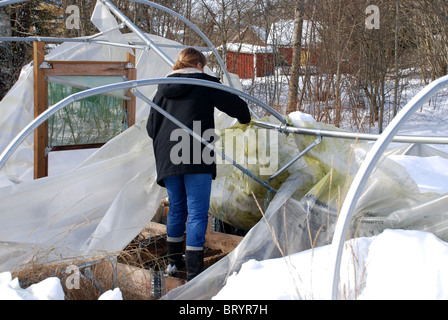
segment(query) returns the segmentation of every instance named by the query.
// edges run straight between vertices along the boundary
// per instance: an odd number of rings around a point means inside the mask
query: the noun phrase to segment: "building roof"
[[[236,52],[255,54],[256,53],[272,53],[273,51],[273,47],[269,45],[265,46],[256,45],[244,43],[227,43],[226,47],[227,51]],[[216,49],[221,50],[222,50],[224,46],[221,46]]]

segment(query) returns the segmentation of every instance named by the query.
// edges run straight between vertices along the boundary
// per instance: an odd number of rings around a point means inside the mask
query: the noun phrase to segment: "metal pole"
[[[356,203],[367,180],[387,146],[398,131],[403,123],[407,121],[412,114],[438,92],[448,86],[448,76],[444,76],[431,83],[422,90],[412,99],[408,102],[405,106],[391,122],[377,140],[367,154],[356,175],[349,189],[342,206],[336,225],[334,234],[332,239],[331,250],[332,259],[330,262],[333,269],[333,279],[328,297],[334,299],[338,299],[338,288],[341,260],[343,248],[346,237]]]
[[[30,0],[2,0],[4,1],[0,1],[0,7],[17,3],[26,2]]]
[[[115,30],[124,28],[126,24],[122,23],[118,25],[107,30],[99,32],[99,33],[89,36],[85,37],[89,40],[93,40],[93,39],[101,36],[107,33],[111,32]]]
[[[348,132],[332,130],[328,130],[308,128],[301,128],[290,126],[281,126],[261,121],[254,121],[253,124],[260,127],[271,129],[275,129],[281,132],[288,133],[320,136],[324,137],[348,139],[365,140],[375,141],[379,139],[380,135],[378,134],[369,134]],[[434,144],[448,144],[448,137],[440,137],[428,136],[424,137],[418,136],[396,136],[392,138],[392,142],[411,143]]]
[[[201,30],[186,18],[172,10],[169,9],[161,5],[145,0],[127,0],[130,1],[145,4],[168,13],[174,16],[179,19],[186,24],[196,32],[206,43],[212,51],[217,59],[219,64],[224,72],[226,76],[231,87],[235,87],[233,86],[232,81],[225,65],[216,49],[213,44]]]
[[[310,150],[316,146],[322,141],[321,136],[318,136],[316,140],[312,143],[296,156],[293,158],[286,164],[274,174],[266,180],[264,181],[269,184],[270,182],[278,176],[292,165]]]
[[[228,72],[222,59],[214,46],[204,33],[191,22],[187,19],[181,15],[172,10],[160,5],[149,1],[143,0],[128,0],[130,1],[139,3],[147,5],[163,11],[168,13],[176,17],[182,21],[195,31],[207,44],[212,51],[216,57],[231,87],[234,87],[230,76]],[[147,46],[156,51],[157,54],[161,56],[163,60],[167,62],[170,66],[174,66],[174,62],[161,50],[136,26],[117,8],[108,0],[99,0],[118,16],[117,17],[124,23],[144,41]],[[0,2],[0,8],[7,5],[30,1],[28,0],[4,0]],[[13,41],[19,41],[18,39]]]
[[[0,41],[4,41],[25,42],[41,41],[45,42],[86,42],[90,41],[86,38],[65,38],[49,37],[29,36],[27,37],[0,37]]]
[[[135,88],[132,90],[135,96],[141,99],[155,109],[164,116],[177,125],[181,128],[185,130],[194,138],[199,141],[203,144],[208,148],[212,150],[223,158],[224,158],[234,166],[246,174],[266,188],[270,191],[277,192],[268,183],[263,181],[257,177],[248,170],[236,162],[214,146],[214,145],[203,138],[174,117],[145,96]]]
[[[0,156],[0,172],[12,154],[25,139],[40,125],[47,120],[58,111],[70,104],[81,99],[111,91],[132,88],[136,88],[140,86],[174,83],[177,84],[188,84],[199,85],[218,89],[239,95],[258,105],[275,116],[279,121],[286,124],[286,120],[276,111],[261,101],[244,92],[238,90],[234,88],[210,81],[194,79],[180,78],[153,78],[149,79],[135,80],[112,84],[90,89],[77,93],[73,94],[50,107],[46,111],[42,113],[27,125],[10,143],[5,149]]]
[[[136,26],[117,8],[108,0],[100,0],[102,4],[103,4],[112,12],[124,23],[135,33],[145,42],[145,44],[155,51],[165,62],[172,67],[174,66],[174,61],[164,52],[151,40]]]
[[[51,82],[69,86],[80,89],[84,90],[94,88],[93,86],[89,86],[78,83],[74,81],[70,81],[62,77],[58,76],[48,76],[48,82]],[[127,101],[131,101],[133,100],[129,97],[124,95],[112,93],[104,93],[104,95],[120,99]]]
[[[136,2],[148,5],[158,9],[166,12],[176,17],[185,23],[195,31],[207,44],[215,55],[218,61],[226,76],[231,87],[234,87],[230,76],[225,66],[225,65],[216,49],[211,42],[205,35],[203,32],[187,19],[175,12],[165,7],[148,1],[140,0],[129,0]],[[149,46],[165,61],[172,67],[174,66],[174,61],[170,58],[152,41],[136,26],[117,8],[108,0],[99,0],[118,16],[120,20],[124,23],[134,32]],[[254,112],[258,118],[260,117]]]
[[[25,42],[41,41],[48,42],[58,43],[62,42],[83,43],[81,42],[88,43],[92,43],[111,46],[121,47],[125,48],[143,50],[147,50],[147,46],[143,44],[141,45],[136,45],[120,43],[110,42],[106,40],[97,39],[81,38],[63,38],[45,37],[41,37],[32,36],[28,37],[0,37],[0,42],[4,41]],[[160,45],[161,48],[165,45]]]

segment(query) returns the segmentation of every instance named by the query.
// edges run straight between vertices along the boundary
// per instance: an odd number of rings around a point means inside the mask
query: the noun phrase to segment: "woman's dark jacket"
[[[194,131],[203,136],[204,131],[214,128],[214,107],[237,119],[242,124],[250,122],[250,115],[247,103],[236,95],[222,90],[196,85],[174,84],[160,84],[153,102],[168,112],[193,131],[193,121],[201,121],[196,123]],[[164,186],[163,178],[172,176],[202,173],[211,173],[214,179],[216,176],[216,162],[203,159],[198,153],[198,142],[182,129],[189,140],[176,134],[171,138],[172,131],[180,128],[153,108],[152,107],[147,124],[148,135],[152,138],[157,171],[157,184]],[[219,79],[198,71],[197,73],[173,73],[167,77],[183,77],[213,81],[219,83]],[[185,150],[184,146],[187,141],[190,159],[177,164],[173,163],[170,154],[173,147],[175,157],[177,162]],[[201,156],[205,146],[200,142]],[[207,148],[208,155],[214,156],[212,151]]]

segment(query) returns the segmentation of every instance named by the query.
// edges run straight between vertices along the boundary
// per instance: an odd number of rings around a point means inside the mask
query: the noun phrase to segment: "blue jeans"
[[[165,178],[164,181],[167,191],[169,200],[169,210],[167,218],[167,233],[168,241],[177,242],[183,241],[183,237],[186,230],[186,250],[202,250],[205,242],[205,238],[208,222],[208,212],[210,203],[210,199],[212,180],[212,174],[188,174],[190,175],[176,176]]]

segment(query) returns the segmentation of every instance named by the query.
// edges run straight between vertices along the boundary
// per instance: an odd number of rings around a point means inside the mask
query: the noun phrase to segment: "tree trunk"
[[[295,10],[294,30],[293,49],[293,53],[291,71],[289,87],[288,98],[288,102],[286,112],[288,114],[297,110],[298,95],[299,81],[300,72],[301,52],[302,32],[303,24],[303,2],[304,1],[300,0],[299,5]]]
[[[399,100],[398,96],[399,76],[399,70],[398,51],[398,47],[399,19],[399,0],[396,0],[396,13],[395,27],[394,56],[395,79],[394,86],[394,94],[393,113],[393,117],[397,116],[398,110],[398,106]]]

